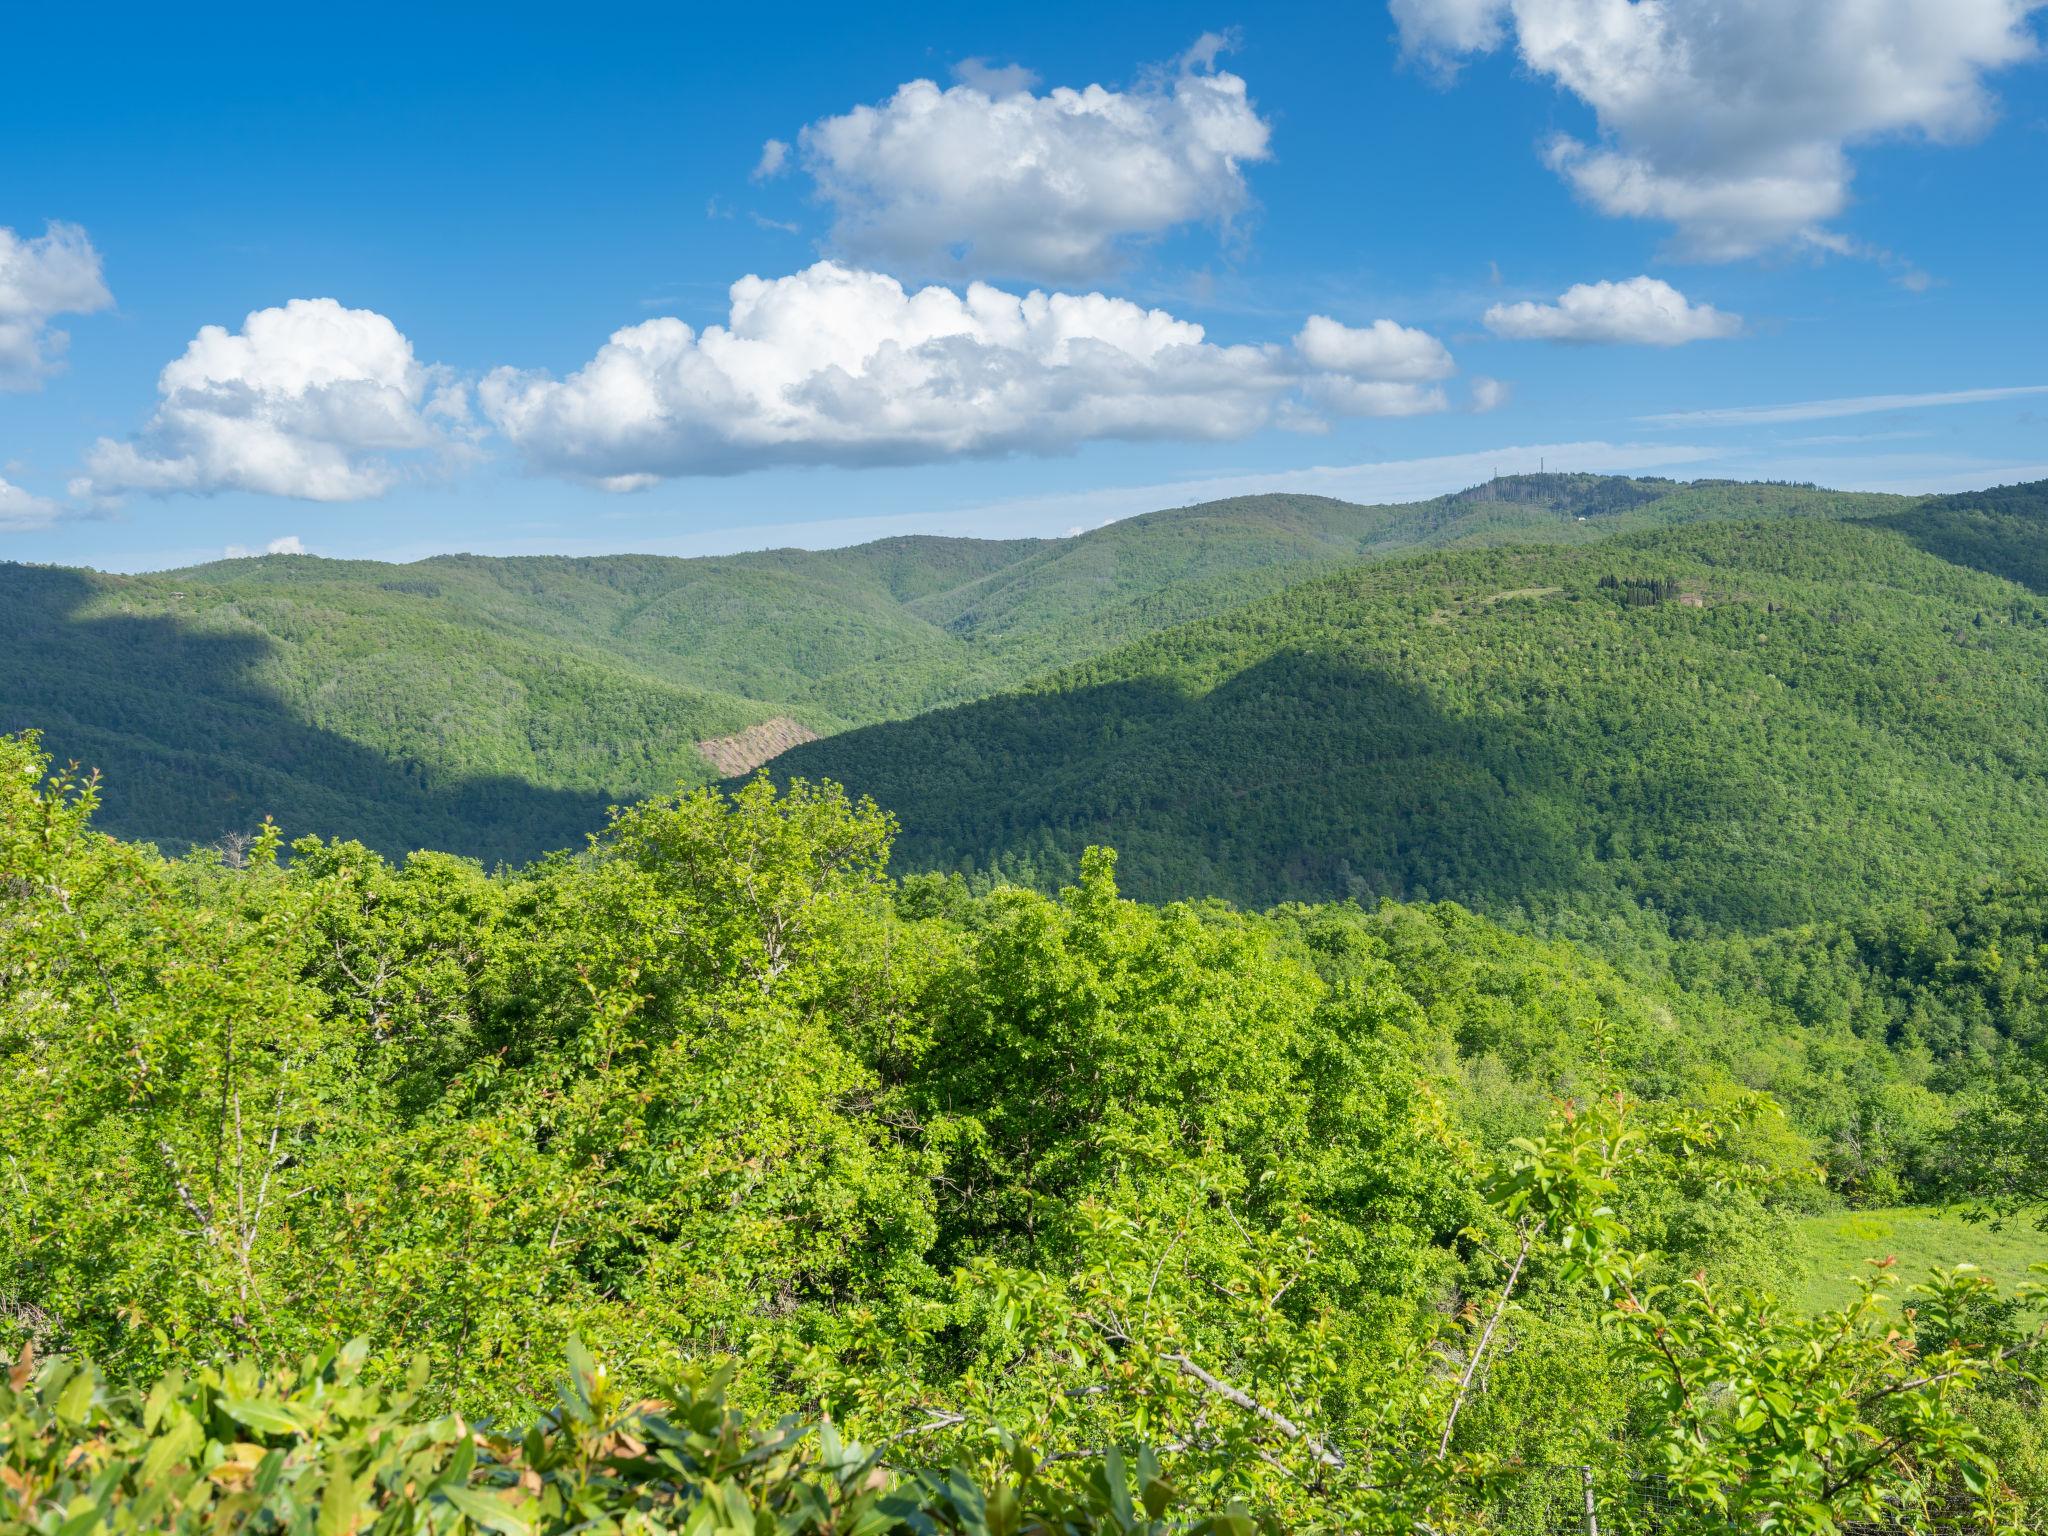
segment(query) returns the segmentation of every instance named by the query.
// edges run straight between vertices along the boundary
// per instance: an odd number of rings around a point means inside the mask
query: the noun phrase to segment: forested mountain
[[[0,565],[0,729],[42,728],[53,751],[109,772],[108,826],[175,847],[249,830],[269,813],[291,828],[357,835],[388,851],[431,845],[511,861],[577,842],[609,803],[717,774],[699,743],[780,717],[819,735],[977,698],[1182,622],[1213,615],[1351,562],[1419,546],[1500,541],[1582,542],[1646,526],[1767,512],[1832,517],[1908,509],[1910,503],[1788,487],[1550,475],[1505,478],[1434,502],[1372,508],[1311,496],[1259,496],[1162,511],[1063,540],[892,539],[835,552],[773,551],[710,559],[441,557],[402,566],[281,555],[137,577]]]
[[[0,1495],[140,1528],[165,1508],[296,1520],[344,1495],[392,1530],[535,1529],[573,1503],[580,1526],[745,1504],[806,1528],[1463,1531],[1575,1530],[1590,1483],[1609,1529],[1834,1531],[1920,1509],[1923,1529],[2044,1530],[2042,1207],[2048,1196],[2048,621],[2035,490],[1919,501],[1552,476],[1397,509],[1284,497],[1177,510],[1054,543],[923,540],[715,561],[441,559],[403,568],[289,558],[130,579],[8,570],[8,705],[100,750],[126,813],[287,823],[175,859],[97,831],[99,791],[0,734],[0,1354]],[[830,731],[720,794],[700,742],[783,716]],[[323,824],[517,859],[551,842],[582,851],[511,868],[296,834]],[[615,782],[699,783],[604,816]],[[854,699],[882,714],[999,687],[1008,691],[863,727]],[[1936,1202],[2017,1218],[1996,1243]],[[1861,1234],[1910,1220],[1918,1249]],[[564,1369],[562,1407],[526,1430]]]
[[[1873,517],[1877,525],[1896,529],[1921,547],[1949,561],[2001,576],[2039,594],[2048,595],[2048,480],[1963,494],[1934,497]]]
[[[1060,878],[1086,843],[1117,844],[1132,888],[1152,898],[1219,893],[1250,902],[1351,895],[1450,896],[1498,911],[1653,911],[1685,931],[1758,930],[1839,915],[2048,852],[2048,606],[2035,589],[2048,536],[2037,490],[1943,499],[1852,520],[1783,517],[1621,534],[1584,549],[1517,547],[1423,555],[1353,567],[1213,618],[1180,626],[991,699],[806,745],[776,760],[778,775],[834,778],[902,814],[910,863]]]

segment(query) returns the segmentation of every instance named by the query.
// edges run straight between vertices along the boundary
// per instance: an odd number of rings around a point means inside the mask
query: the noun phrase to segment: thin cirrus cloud
[[[885,101],[811,123],[798,134],[796,158],[834,215],[833,242],[848,257],[912,273],[1071,282],[1096,279],[1124,265],[1134,245],[1194,223],[1227,225],[1251,203],[1244,167],[1269,158],[1270,126],[1256,111],[1243,78],[1214,66],[1226,39],[1207,34],[1169,69],[1148,72],[1128,90],[1092,85],[1033,94],[1030,72],[971,59],[958,67],[959,83],[945,89],[927,78],[904,83]],[[756,170],[780,169],[787,158],[771,139]]]
[[[1969,405],[2048,395],[2048,384],[1970,389],[1944,392],[1890,394],[1668,412],[1638,417],[1641,422],[1662,425],[1711,426],[1737,426],[1833,419],[1910,409]]]
[[[1655,219],[1675,225],[1682,252],[1701,259],[1736,259],[1795,242],[1840,252],[1858,247],[1827,226],[1848,206],[1855,147],[1900,136],[1953,145],[1979,136],[1996,117],[1986,75],[2039,55],[2030,19],[2042,0],[1729,0],[1715,5],[1607,0],[1389,0],[1406,51],[1451,73],[1462,59],[1513,43],[1524,63],[1591,106],[1598,124],[1597,143],[1561,133],[1551,139],[1544,158],[1588,203],[1609,216]]]
[[[0,227],[0,390],[20,391],[38,388],[47,376],[61,366],[69,335],[51,324],[58,315],[86,315],[110,307],[114,301],[104,281],[101,257],[82,227],[54,220],[40,237],[24,238],[10,228]]]
[[[727,323],[697,331],[677,318],[655,319],[617,331],[587,364],[565,378],[501,367],[478,385],[483,413],[533,470],[627,491],[675,476],[731,474],[780,465],[916,463],[964,457],[1063,453],[1091,440],[1231,440],[1273,425],[1318,431],[1328,415],[1405,416],[1447,410],[1452,356],[1433,336],[1386,320],[1358,329],[1315,315],[1288,342],[1216,345],[1199,325],[1101,293],[1012,293],[985,284],[909,289],[885,274],[822,262],[778,280],[747,276],[732,286]]]
[[[245,491],[323,502],[355,501],[381,495],[426,458],[460,453],[469,439],[466,392],[446,370],[419,363],[407,338],[384,315],[315,297],[252,312],[236,333],[210,324],[160,373],[158,406],[140,433],[126,441],[101,438],[87,454],[85,474],[71,488],[80,497],[105,499],[129,492],[158,494]]]
[[[1523,302],[1493,305],[1484,312],[1484,324],[1497,335],[1514,340],[1541,340],[1585,344],[1626,344],[1671,347],[1695,341],[1736,336],[1742,330],[1742,317],[1690,301],[1672,285],[1646,275],[1627,280],[1576,284],[1551,303]]]

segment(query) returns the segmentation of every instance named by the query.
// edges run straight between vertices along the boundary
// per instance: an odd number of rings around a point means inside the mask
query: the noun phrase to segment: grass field
[[[1894,1208],[1835,1212],[1806,1218],[1800,1223],[1810,1254],[1799,1301],[1812,1308],[1835,1307],[1853,1298],[1856,1279],[1868,1272],[1868,1261],[1890,1256],[1897,1258],[1902,1286],[1924,1278],[1931,1267],[1973,1262],[2006,1291],[2028,1278],[2028,1265],[2048,1262],[2048,1235],[2024,1218],[1995,1231],[1986,1225],[1969,1221],[1958,1211],[1927,1208]]]

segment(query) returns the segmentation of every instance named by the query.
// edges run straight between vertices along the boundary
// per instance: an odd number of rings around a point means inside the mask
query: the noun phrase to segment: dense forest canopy
[[[1620,1507],[1651,1486],[1672,1529],[1835,1530],[1835,1520],[1930,1509],[2013,1530],[2048,1506],[2032,1302],[1967,1271],[1876,1277],[1849,1308],[1810,1315],[1767,1294],[1792,1282],[1806,1215],[1868,1192],[1948,1189],[2010,1209],[2042,1194],[1980,1176],[1952,1142],[1980,1114],[2040,1137],[2039,1108],[2006,1090],[2038,1076],[2042,884],[2001,885],[1855,927],[1699,946],[1646,985],[1569,944],[1519,935],[1455,906],[1139,906],[1118,894],[1114,855],[1094,849],[1059,894],[887,871],[894,820],[829,785],[688,791],[624,810],[581,852],[498,875],[444,854],[391,862],[353,842],[281,837],[172,861],[92,829],[96,786],[50,770],[32,737],[0,744],[0,1128],[13,1193],[0,1212],[0,1343],[25,1350],[0,1412],[12,1488],[38,1498],[100,1478],[91,1511],[160,1509],[165,1486],[196,1510],[325,1508],[341,1466],[355,1506],[517,1530],[642,1498],[685,1499],[780,1455],[776,1499],[895,1490],[883,1525],[972,1530],[958,1501],[1014,1500],[1087,1529],[1132,1529],[1115,1488],[1251,1527],[1521,1531],[1590,1478]],[[444,1409],[521,1423],[570,1371],[564,1418],[456,1459]],[[814,1452],[744,1426],[782,1412],[831,1422]],[[1914,1104],[1913,1136],[1881,1147],[1861,1136],[1898,1101]],[[228,1374],[165,1378],[143,1405],[121,1394],[178,1367],[235,1357]],[[1830,966],[1863,989],[1846,1013],[1806,983]],[[411,1425],[398,1460],[369,1424]],[[842,1436],[885,1449],[835,1461]],[[650,1442],[694,1459],[644,1463]]]
[[[1061,541],[916,540],[705,561],[437,559],[402,568],[284,556],[140,578],[0,567],[0,831],[0,1176],[0,1529],[629,1530],[1516,1533],[1579,1527],[1587,1497],[1620,1532],[2048,1531],[2047,1293],[2027,1277],[2048,1251],[2048,512],[2039,486],[1916,501],[1774,485],[1516,476],[1411,508],[1275,496],[1173,510]],[[722,787],[697,742],[785,717],[825,735]],[[1900,1218],[1921,1248],[1857,1236]]]
[[[813,743],[776,760],[777,773],[835,777],[902,814],[913,866],[998,868],[1015,878],[1065,879],[1086,843],[1115,842],[1132,889],[1151,899],[1213,893],[1253,902],[1352,895],[1451,896],[1498,913],[1644,913],[1681,931],[1751,931],[1854,914],[1878,900],[1937,888],[2048,854],[2048,602],[2009,575],[2048,548],[2048,524],[2037,515],[1960,513],[1939,507],[1872,520],[1715,522],[1614,537],[1582,549],[1515,548],[1440,553],[1356,566],[1216,617],[1182,626],[986,700]],[[1956,564],[1959,517],[1972,529],[1971,559]]]
[[[1061,540],[892,539],[839,551],[780,550],[706,559],[446,556],[398,566],[288,554],[135,577],[0,564],[0,730],[42,729],[54,752],[109,772],[108,827],[176,848],[249,833],[267,812],[305,829],[359,838],[391,855],[426,846],[515,863],[576,842],[609,805],[717,776],[698,743],[781,717],[821,735],[986,696],[1172,626],[1216,614],[1349,563],[1429,546],[1511,542],[1581,543],[1645,528],[1735,516],[1880,517],[1912,502],[1791,487],[1554,474],[1504,477],[1465,493],[1407,506],[1364,506],[1312,496],[1266,495],[1164,510]]]

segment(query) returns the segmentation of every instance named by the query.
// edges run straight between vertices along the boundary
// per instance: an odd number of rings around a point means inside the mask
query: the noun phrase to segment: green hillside
[[[608,804],[714,775],[695,743],[785,715],[821,735],[979,698],[1184,622],[1209,617],[1357,561],[1412,547],[1511,540],[1576,543],[1662,523],[1770,512],[1838,517],[1901,512],[1909,503],[1800,489],[1553,475],[1510,478],[1426,503],[1375,508],[1308,496],[1259,496],[1162,511],[1064,540],[893,539],[833,552],[782,550],[708,559],[443,556],[404,566],[284,555],[135,577],[0,564],[0,730],[40,727],[58,756],[106,769],[113,787],[103,816],[113,830],[178,846],[247,831],[269,813],[292,829],[351,834],[392,852],[426,844],[509,861],[580,841]]]
[[[2038,594],[2048,595],[2048,480],[1957,495],[1927,498],[1910,506],[1873,516],[1877,525],[1894,528],[1922,548],[1952,562],[2006,578]]]
[[[2034,1265],[2048,1264],[2048,1234],[2028,1223],[2010,1223],[1995,1231],[1956,1212],[1933,1208],[1900,1208],[1829,1212],[1804,1218],[1797,1227],[1808,1248],[1798,1299],[1813,1308],[1842,1306],[1854,1297],[1857,1279],[1870,1274],[1872,1264],[1894,1259],[1900,1272],[1916,1279],[1935,1267],[1972,1263],[2007,1290],[2031,1278]]]
[[[177,845],[251,830],[267,813],[292,826],[348,829],[386,847],[450,844],[487,859],[525,859],[538,847],[567,845],[601,819],[615,785],[704,775],[693,739],[759,717],[744,702],[624,669],[601,657],[459,613],[410,611],[407,596],[360,582],[335,601],[263,583],[210,589],[203,571],[129,582],[60,569],[0,569],[0,649],[8,658],[0,710],[9,723],[42,727],[55,751],[110,774],[109,824]]]
[[[1522,547],[1443,553],[1356,566],[1223,615],[1173,629],[993,699],[808,745],[777,760],[777,773],[837,778],[902,815],[909,862],[1057,874],[1091,841],[1119,846],[1130,885],[1150,898],[1215,893],[1251,902],[1347,895],[1447,896],[1495,909],[1655,909],[1680,924],[1754,931],[1844,914],[2048,852],[2048,604],[2027,587],[1972,566],[2024,574],[2039,559],[2048,524],[2006,492],[2016,510],[1977,513],[1957,501],[1886,509],[1856,521],[1791,516],[1621,534],[1588,548]]]

